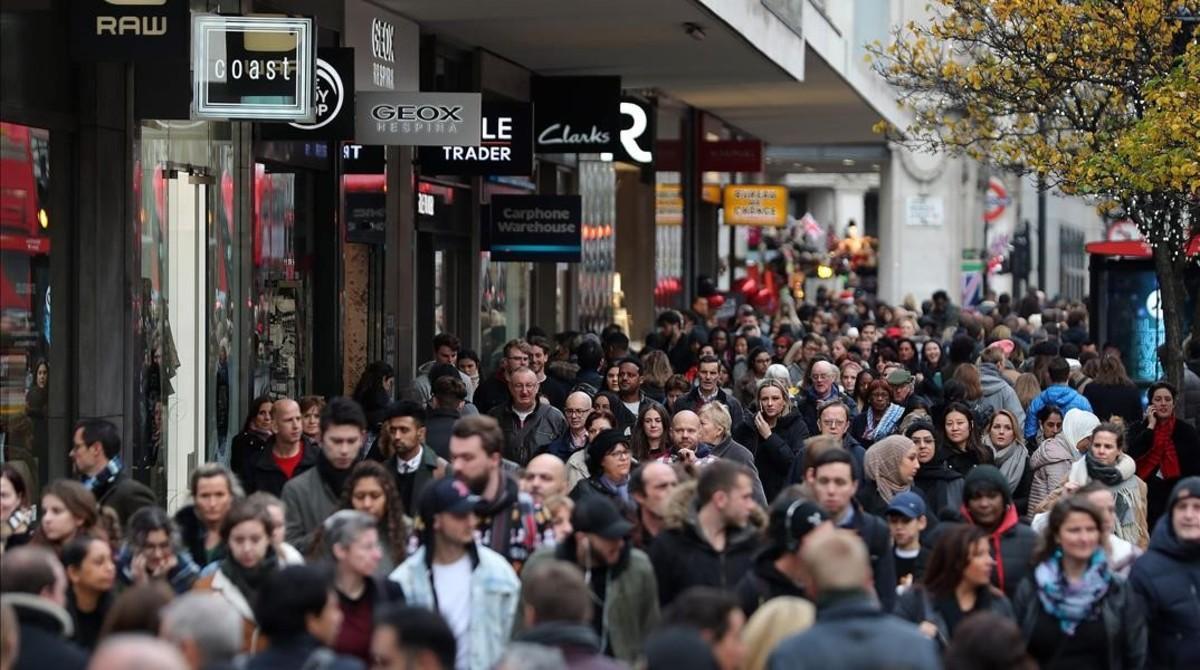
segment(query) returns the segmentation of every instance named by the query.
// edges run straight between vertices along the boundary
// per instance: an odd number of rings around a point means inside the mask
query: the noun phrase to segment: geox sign
[[[70,14],[73,25],[72,53],[77,60],[121,61],[175,59],[186,58],[189,27],[189,4],[187,0],[73,0]]]
[[[475,93],[362,92],[358,92],[356,104],[356,141],[361,144],[399,146],[475,146],[481,142],[481,94]]]

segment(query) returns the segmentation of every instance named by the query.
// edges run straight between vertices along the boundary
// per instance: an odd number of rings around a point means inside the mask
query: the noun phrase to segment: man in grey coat
[[[365,415],[361,407],[350,398],[336,397],[329,401],[321,416],[322,441],[316,466],[291,479],[283,488],[281,498],[286,508],[286,541],[305,555],[310,554],[315,533],[321,525],[338,507],[345,483],[361,451],[367,424]]]
[[[1025,411],[1011,383],[1002,375],[1002,370],[1006,357],[1003,349],[999,346],[993,345],[984,350],[981,356],[979,369],[983,393],[982,404],[988,407],[993,414],[997,411],[1002,409],[1010,411],[1016,417],[1017,425],[1023,426],[1025,419]]]

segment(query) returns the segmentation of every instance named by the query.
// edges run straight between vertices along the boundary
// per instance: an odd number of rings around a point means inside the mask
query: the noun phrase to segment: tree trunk
[[[1164,368],[1167,380],[1179,390],[1179,400],[1183,400],[1184,360],[1182,347],[1183,337],[1182,319],[1185,307],[1186,291],[1183,279],[1186,260],[1181,256],[1179,260],[1172,260],[1172,255],[1178,252],[1164,244],[1154,245],[1153,252],[1155,268],[1159,284],[1161,309],[1163,313],[1166,335],[1164,346],[1166,356],[1160,356],[1160,361]]]

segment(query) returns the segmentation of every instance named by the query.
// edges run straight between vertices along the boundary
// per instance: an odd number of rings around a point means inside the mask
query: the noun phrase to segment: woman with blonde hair
[[[667,354],[660,350],[656,349],[646,352],[642,357],[642,383],[641,390],[648,397],[660,403],[666,402],[666,386],[672,375],[673,371]]]
[[[761,670],[765,668],[770,655],[783,640],[809,629],[815,621],[815,606],[801,597],[781,596],[768,601],[756,610],[742,630],[742,640],[747,652],[743,665],[744,670]]]
[[[803,451],[804,441],[809,435],[807,425],[800,414],[793,411],[786,383],[775,379],[766,379],[760,384],[756,396],[758,411],[747,415],[741,425],[734,427],[733,439],[744,446],[754,454],[755,464],[760,476],[767,501],[771,501],[787,484],[787,476],[796,460]]]
[[[1021,374],[1017,379],[1014,386],[1020,403],[1023,409],[1027,411],[1034,398],[1041,394],[1042,390],[1041,386],[1036,375],[1032,373],[1027,372]]]

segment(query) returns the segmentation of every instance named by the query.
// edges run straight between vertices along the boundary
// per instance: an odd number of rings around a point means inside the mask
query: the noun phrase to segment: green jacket
[[[616,658],[632,665],[642,653],[646,637],[657,627],[660,617],[657,584],[652,564],[645,553],[631,546],[627,540],[620,561],[610,573],[603,610],[606,614],[601,637],[607,640]],[[555,547],[543,547],[536,551],[523,566],[522,574],[529,574],[531,569],[548,560],[558,559],[577,565],[575,540],[573,536]],[[513,634],[521,632],[524,617],[517,616]]]

